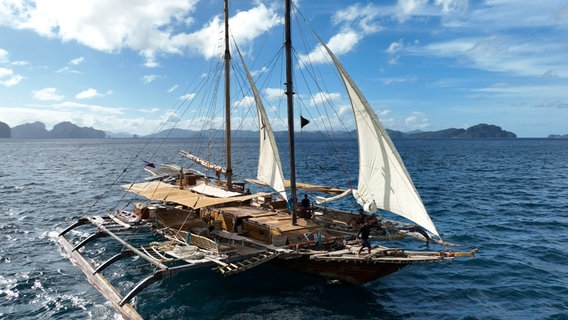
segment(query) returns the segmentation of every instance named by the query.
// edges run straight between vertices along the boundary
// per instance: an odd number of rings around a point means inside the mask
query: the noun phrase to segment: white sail
[[[359,173],[358,190],[354,194],[358,202],[368,210],[377,207],[394,213],[411,220],[436,236],[440,237],[423,204],[421,199],[399,154],[378,118],[359,89],[335,56],[319,37],[320,42],[329,54],[342,78],[350,99],[356,122],[359,145]]]
[[[246,72],[247,78],[251,85],[258,114],[260,140],[259,147],[258,167],[257,172],[257,178],[276,190],[287,201],[287,195],[285,190],[283,174],[280,158],[273,132],[271,127],[264,107],[257,89],[252,78],[239,49],[237,48],[243,67]]]

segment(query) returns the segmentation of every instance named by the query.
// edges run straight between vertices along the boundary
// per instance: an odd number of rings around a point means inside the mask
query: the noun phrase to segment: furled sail
[[[178,153],[183,156],[199,164],[208,169],[210,169],[220,173],[226,174],[227,170],[224,166],[217,165],[211,162],[200,158],[194,155],[182,150],[181,149]]]
[[[411,220],[436,236],[440,237],[423,204],[421,199],[399,154],[378,118],[357,86],[332,52],[318,36],[319,41],[329,54],[342,78],[350,99],[356,122],[359,145],[359,174],[358,191],[353,193],[358,202],[367,210],[377,207],[394,213]]]
[[[251,86],[258,114],[260,140],[259,147],[258,167],[257,172],[257,178],[276,190],[287,201],[287,195],[285,190],[283,174],[280,158],[273,132],[258,91],[239,49],[237,48],[243,67],[246,72],[247,78]]]
[[[323,204],[331,202],[344,198],[349,195],[352,194],[352,189],[349,189],[340,194],[332,197],[328,197],[316,196],[314,197],[317,204]]]

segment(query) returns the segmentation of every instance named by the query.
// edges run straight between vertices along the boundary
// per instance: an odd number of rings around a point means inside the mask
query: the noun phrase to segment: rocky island
[[[106,134],[104,131],[91,128],[80,127],[70,122],[62,122],[54,126],[54,127],[51,131],[47,130],[45,124],[38,122],[23,124],[10,129],[10,128],[7,124],[0,122],[0,138],[25,139],[66,139],[70,138],[89,139],[93,138],[98,139],[105,138]]]
[[[10,128],[6,123],[0,122],[0,138],[25,139],[67,139],[71,138],[88,139],[101,139],[112,136],[113,134],[92,128],[80,127],[70,122],[62,122],[54,126],[52,130],[47,130],[45,124],[39,122],[29,123]],[[387,129],[390,136],[394,139],[435,139],[496,138],[516,138],[517,136],[512,132],[504,130],[500,126],[485,124],[480,124],[464,129],[453,128],[436,131],[403,132]],[[189,138],[200,134],[192,130],[170,129],[145,137],[148,138]],[[257,133],[250,131],[240,131],[233,137],[240,138],[256,137]],[[319,132],[306,131],[303,133],[307,139],[312,137],[316,138],[321,137]],[[281,139],[286,139],[287,133],[283,131],[274,133]],[[344,132],[345,135],[352,135],[354,132]],[[551,138],[557,138],[563,136],[551,136]],[[336,133],[341,137],[342,133]],[[131,137],[138,137],[134,135]]]

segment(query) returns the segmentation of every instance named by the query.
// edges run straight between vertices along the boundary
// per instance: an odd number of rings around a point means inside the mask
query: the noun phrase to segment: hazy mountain
[[[389,135],[393,139],[411,138],[420,139],[460,138],[516,138],[515,134],[511,132],[502,130],[499,126],[483,124],[479,124],[466,129],[457,129],[453,128],[436,131],[421,131],[403,132],[386,129]],[[178,129],[168,129],[149,136],[145,136],[145,138],[192,138],[204,135],[198,131]],[[232,139],[253,138],[257,138],[257,133],[253,131],[239,131],[233,133]],[[306,131],[302,131],[300,136],[304,139],[322,139],[322,132]],[[356,137],[356,131],[340,131],[334,133],[334,138],[339,139],[351,137]],[[275,131],[275,136],[278,140],[287,139],[288,135],[287,131]],[[208,134],[221,136],[224,131],[212,130]]]
[[[6,123],[0,122],[0,138],[11,138],[11,128]]]
[[[127,133],[107,133],[93,128],[79,127],[69,122],[62,122],[58,124],[49,132],[43,123],[39,122],[30,123],[17,126],[11,129],[7,124],[0,122],[0,138],[31,139],[54,138],[60,139],[65,138],[80,138],[84,139],[93,138],[101,139],[106,137],[119,138],[138,138],[138,135]],[[453,128],[435,131],[420,131],[404,132],[386,129],[392,139],[402,139],[406,138],[423,139],[466,138],[517,138],[516,134],[509,131],[502,130],[499,126],[484,124],[479,124],[466,129],[459,129]],[[174,128],[161,131],[151,135],[141,136],[141,138],[192,138],[203,136],[205,133],[192,130],[187,130]],[[240,139],[257,138],[257,132],[253,131],[239,131],[233,133],[232,139]],[[301,139],[322,139],[322,132],[307,131],[303,130],[301,133]],[[340,131],[334,133],[334,139],[352,138],[356,137],[356,131]],[[275,136],[280,140],[284,140],[288,138],[288,133],[285,131],[276,131]],[[207,135],[223,135],[223,131],[215,130],[211,130]],[[568,138],[568,135],[550,135],[549,138]]]
[[[43,123],[39,122],[35,122],[17,126],[11,129],[13,139],[41,139],[50,138],[59,139],[78,138],[87,139],[94,138],[98,139],[105,138],[106,135],[104,131],[91,128],[79,127],[69,122],[62,122],[54,126],[53,130],[48,131]]]
[[[95,129],[90,127],[80,127],[70,122],[62,122],[54,126],[50,133],[50,138],[54,138],[58,139],[65,138],[100,139],[107,137],[104,131]]]
[[[46,128],[45,124],[38,122],[28,123],[17,126],[11,129],[13,139],[36,139],[49,138],[49,132]]]

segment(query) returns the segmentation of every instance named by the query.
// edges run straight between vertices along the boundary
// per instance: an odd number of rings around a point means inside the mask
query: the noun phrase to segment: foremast
[[[292,54],[291,25],[291,0],[285,0],[285,43],[286,65],[286,88],[288,121],[289,144],[290,160],[290,185],[292,206],[289,206],[292,212],[296,212],[297,204],[296,177],[295,160],[294,120],[294,101],[293,103],[294,95],[292,72]]]

